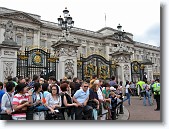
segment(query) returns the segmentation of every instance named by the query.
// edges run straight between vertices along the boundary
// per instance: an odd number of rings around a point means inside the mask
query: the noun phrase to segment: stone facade
[[[45,49],[48,48],[54,55],[54,49],[50,46],[58,41],[60,36],[63,34],[61,29],[57,23],[42,20],[39,15],[31,14],[24,12],[9,9],[0,7],[0,45],[4,40],[5,25],[10,19],[13,23],[13,39],[17,44],[23,46],[19,49],[23,52],[26,46],[37,47]],[[119,42],[113,34],[118,30],[109,27],[105,27],[96,32],[75,27],[70,30],[70,33],[81,46],[77,49],[77,58],[79,59],[81,53],[85,57],[89,56],[88,55],[96,53],[101,55],[107,59],[110,59],[109,53],[110,54],[117,51]],[[160,75],[160,47],[150,45],[136,41],[133,41],[133,34],[126,32],[126,36],[122,42],[122,47],[129,52],[131,52],[130,58],[130,62],[135,61],[133,60],[141,61],[145,58],[145,54],[147,59],[151,60],[154,64],[151,66],[146,66],[145,71],[148,75],[148,79],[150,80]],[[73,54],[75,50],[71,50],[71,52],[68,48],[62,51],[65,53],[71,55]],[[128,66],[125,63],[121,66],[125,69],[131,68]],[[128,78],[129,73],[124,69],[125,74],[124,78]],[[68,62],[73,62],[73,60],[69,60]],[[62,54],[60,50],[58,54]],[[68,72],[65,74],[73,74]],[[78,70],[74,70],[74,74],[75,72]],[[66,61],[65,64],[66,66]]]

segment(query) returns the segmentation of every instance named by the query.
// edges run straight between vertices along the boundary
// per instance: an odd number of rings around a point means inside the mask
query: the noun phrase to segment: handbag
[[[48,111],[48,108],[46,106],[42,105],[38,106],[36,106],[34,110],[35,112]]]
[[[107,110],[110,106],[110,103],[108,102],[103,102],[103,108]]]
[[[0,120],[12,120],[12,115],[9,115],[5,113],[4,114],[0,114]]]
[[[94,108],[95,110],[97,108],[97,104],[94,100],[90,100],[87,102],[87,106],[88,105]]]

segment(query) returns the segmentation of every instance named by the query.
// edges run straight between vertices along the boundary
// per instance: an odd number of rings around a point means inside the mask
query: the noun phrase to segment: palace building
[[[104,78],[102,79],[110,78],[114,74],[118,79],[118,81],[122,80],[123,81],[128,80],[137,81],[141,79],[146,78],[149,80],[155,79],[160,77],[160,47],[150,45],[133,40],[133,34],[125,31],[125,36],[121,39],[116,36],[118,30],[110,27],[105,27],[95,32],[81,28],[73,27],[69,32],[68,39],[64,40],[60,37],[64,37],[64,33],[58,23],[54,23],[49,21],[45,21],[41,19],[41,16],[11,9],[0,7],[0,44],[2,44],[5,39],[4,34],[6,31],[6,25],[8,21],[12,21],[13,25],[13,39],[20,47],[18,51],[18,55],[20,60],[28,59],[26,64],[28,65],[31,59],[36,60],[29,66],[31,67],[29,73],[24,76],[29,75],[31,70],[33,71],[34,68],[39,68],[39,71],[34,69],[34,73],[43,74],[49,73],[48,69],[51,67],[56,67],[53,71],[56,76],[58,80],[66,76],[77,77],[77,76],[81,79],[89,78],[93,74],[97,74],[99,78]],[[19,64],[17,64],[17,72],[13,72],[12,76],[16,76],[19,74],[24,75],[25,68],[19,68]],[[29,56],[25,54],[32,50],[39,48],[29,59]],[[43,52],[50,53],[50,58],[43,61],[44,57]],[[43,63],[48,61],[56,63],[52,66],[52,63],[49,63],[48,67],[42,67]],[[9,66],[8,69],[8,73],[6,70],[5,67],[0,67],[5,72],[6,72],[6,76],[9,75]],[[37,64],[39,66],[32,67]],[[0,50],[0,57],[1,55],[1,48]],[[1,81],[3,81],[1,77]]]

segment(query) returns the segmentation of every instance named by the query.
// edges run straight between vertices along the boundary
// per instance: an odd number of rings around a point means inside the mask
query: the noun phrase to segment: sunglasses
[[[86,88],[89,86],[84,86]]]

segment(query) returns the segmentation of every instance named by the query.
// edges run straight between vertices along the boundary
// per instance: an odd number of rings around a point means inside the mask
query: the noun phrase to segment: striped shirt
[[[14,95],[12,104],[14,105],[18,105],[16,106],[22,105],[20,104],[24,101],[29,101],[29,94],[27,93],[23,94],[25,95],[18,94]],[[16,117],[26,117],[26,113],[23,113],[19,114],[14,114],[11,116]]]

